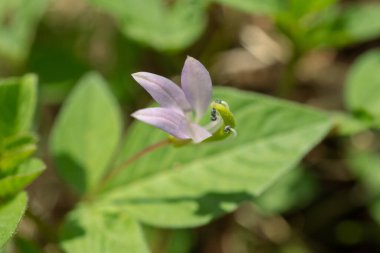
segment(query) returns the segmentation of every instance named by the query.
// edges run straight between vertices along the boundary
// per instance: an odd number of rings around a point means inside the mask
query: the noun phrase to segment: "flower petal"
[[[181,85],[187,99],[190,103],[195,112],[197,122],[201,118],[207,110],[210,104],[212,95],[212,85],[211,78],[208,71],[206,69],[199,61],[193,58],[188,56],[186,60],[182,71],[181,80]]]
[[[167,78],[154,74],[146,72],[140,72],[132,74],[132,77],[152,96],[154,100],[158,102],[162,107],[175,109],[176,110],[181,110],[185,112],[191,111],[191,107],[185,96],[183,90],[173,82]]]
[[[194,143],[199,143],[208,138],[212,136],[212,134],[206,130],[206,129],[195,123],[191,123],[190,126],[190,131],[191,139],[192,139]]]
[[[167,108],[149,108],[145,109],[139,110],[130,115],[135,118],[146,123],[156,127],[172,135],[177,138],[182,139],[187,139],[191,138],[188,121],[185,116],[181,114],[174,110]]]

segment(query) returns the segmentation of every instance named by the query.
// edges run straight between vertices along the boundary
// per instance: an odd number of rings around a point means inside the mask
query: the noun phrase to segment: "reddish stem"
[[[101,181],[94,194],[91,194],[92,196],[106,185],[113,179],[124,169],[145,155],[157,149],[166,145],[170,144],[170,140],[166,139],[148,146],[131,157],[110,171]]]

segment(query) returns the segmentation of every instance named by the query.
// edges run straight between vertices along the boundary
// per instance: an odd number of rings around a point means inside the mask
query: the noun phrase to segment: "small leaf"
[[[213,0],[216,2],[230,6],[246,12],[261,14],[275,14],[279,12],[285,7],[285,3],[281,0],[268,0],[264,1],[260,0]]]
[[[19,134],[3,140],[3,146],[0,146],[0,173],[6,173],[10,170],[15,168],[17,166],[23,161],[27,159],[30,155],[34,153],[36,149],[36,137],[31,134]]]
[[[31,45],[37,24],[45,10],[48,0],[35,0],[31,1],[27,0],[14,0],[10,1],[6,0],[0,0],[0,20],[4,22],[0,22],[0,55],[6,56],[9,59],[18,63],[22,62],[27,57],[29,49]]]
[[[166,4],[160,0],[115,0],[111,1],[105,0],[91,0],[89,1],[101,7],[112,15],[117,21],[122,32],[127,36],[135,40],[161,51],[176,50],[184,49],[190,45],[200,36],[206,25],[206,15],[205,10],[208,1],[202,0],[180,0],[174,1],[172,5]]]
[[[362,55],[354,64],[351,68],[347,80],[347,85],[345,93],[346,106],[352,111],[357,114],[366,114],[373,118],[375,121],[380,123],[380,54],[380,50],[372,50]]]
[[[17,167],[13,174],[0,178],[0,197],[8,196],[13,194],[23,189],[34,180],[37,176],[41,174],[45,167],[44,163],[38,159],[31,159],[24,162]]]
[[[0,249],[4,245],[7,240],[12,236],[15,231],[17,226],[21,219],[23,215],[27,205],[27,197],[26,193],[22,192],[8,201],[0,200]]]
[[[309,14],[319,11],[336,2],[338,0],[315,0],[311,1],[297,0],[290,1],[276,0],[268,0],[264,1],[258,0],[213,0],[216,2],[230,6],[241,10],[242,11],[248,12],[256,14],[263,14],[270,15],[276,17],[281,13],[290,13],[295,17],[302,17]]]
[[[36,104],[36,95],[37,77],[34,75],[30,74],[20,78],[12,78],[0,80],[0,143],[3,138],[22,132],[27,131],[31,126]]]
[[[292,0],[290,6],[292,7],[290,7],[294,15],[295,14],[299,17],[303,17],[310,14],[319,12],[336,3],[338,1],[336,0],[315,0],[311,1],[297,0]]]
[[[380,3],[374,3],[372,4],[350,4],[345,7],[340,17],[340,22],[342,25],[343,31],[350,40],[355,42],[368,40],[376,38],[380,36],[380,22],[379,18],[380,14]]]
[[[50,146],[59,175],[72,187],[79,193],[83,193],[89,190],[96,185],[100,178],[105,172],[120,138],[121,132],[121,121],[120,114],[117,103],[107,87],[106,83],[98,74],[90,73],[81,79],[77,86],[66,101],[60,113],[53,130]]]
[[[208,222],[212,219],[235,209],[240,202],[250,200],[259,195],[295,166],[309,150],[324,138],[330,128],[330,121],[325,115],[315,110],[284,101],[256,94],[239,91],[232,89],[220,89],[215,89],[216,97],[228,102],[236,120],[237,137],[228,139],[224,142],[190,145],[180,148],[170,147],[162,148],[148,154],[128,167],[117,177],[101,200],[105,209],[116,211],[125,211],[137,219],[153,225],[167,227],[186,227],[200,225]],[[165,138],[165,134],[139,122],[135,122],[129,132],[122,156],[124,161],[150,144],[154,143]]]
[[[126,215],[122,214],[119,215],[115,214],[102,213],[96,206],[89,206],[81,205],[71,213],[70,213],[63,227],[60,240],[61,245],[66,252],[73,253],[81,253],[85,252],[100,253],[120,253],[118,252],[148,253],[149,251],[146,244],[139,224],[134,220]]]

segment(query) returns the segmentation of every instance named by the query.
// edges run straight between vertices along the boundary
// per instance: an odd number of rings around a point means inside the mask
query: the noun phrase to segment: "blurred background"
[[[90,71],[98,71],[106,78],[119,101],[128,124],[130,113],[150,102],[150,97],[131,77],[131,72],[146,71],[177,79],[187,54],[197,58],[210,70],[214,85],[234,87],[292,100],[327,110],[344,110],[343,92],[346,78],[351,66],[362,53],[380,46],[380,1],[338,0],[97,0],[0,0],[0,74],[2,78],[32,72],[39,76],[39,107],[35,128],[40,137],[39,152],[48,165],[48,170],[29,188],[30,200],[30,213],[23,221],[14,242],[8,248],[10,252],[29,252],[35,245],[47,252],[57,252],[49,243],[47,223],[58,228],[64,216],[75,203],[76,198],[57,177],[47,150],[47,140],[56,115],[64,99],[81,76]],[[347,158],[347,144],[367,149],[379,149],[379,140],[373,132],[366,132],[354,137],[328,138],[305,158],[301,167],[283,179],[256,201],[256,205],[244,204],[235,212],[198,229],[188,230],[168,230],[146,227],[145,231],[153,253],[258,253],[285,252],[289,253],[336,252],[380,252],[380,213],[374,214],[373,209],[380,183],[380,179],[370,179],[377,173],[370,169],[356,173],[355,167],[369,167],[380,162],[368,163],[369,157]]]

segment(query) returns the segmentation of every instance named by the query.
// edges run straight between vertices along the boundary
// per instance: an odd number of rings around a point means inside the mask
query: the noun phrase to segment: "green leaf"
[[[88,0],[91,2],[104,9],[116,19],[122,32],[127,36],[135,40],[161,51],[174,50],[180,50],[185,48],[192,44],[201,34],[205,27],[206,23],[206,15],[205,10],[208,1],[202,0],[180,0],[174,1],[171,5],[167,4],[160,0],[147,0],[143,1],[137,0],[116,0],[112,1],[104,0]]]
[[[41,174],[45,167],[44,163],[38,159],[31,159],[24,162],[17,167],[13,174],[4,177],[0,179],[0,197],[8,196],[17,192],[21,190],[34,180],[37,176]]]
[[[380,12],[380,4],[376,3],[371,4],[351,4],[344,8],[339,21],[341,22],[343,31],[350,41],[363,41],[372,39],[376,38],[380,36],[380,22],[379,18]]]
[[[44,12],[48,2],[47,0],[35,0],[31,1],[27,0],[14,0],[10,1],[6,0],[0,0],[0,20],[4,22],[0,22],[0,55],[6,56],[7,58],[16,62],[22,61],[27,57],[38,22]]]
[[[371,117],[376,121],[380,123],[380,50],[372,50],[359,57],[359,58],[350,69],[347,80],[347,86],[345,92],[345,96],[346,106],[352,111],[356,113],[368,114]]]
[[[302,17],[308,14],[312,13],[317,12],[336,2],[338,0],[315,0],[311,1],[297,0],[286,1],[280,0],[267,0],[263,1],[259,0],[213,0],[216,2],[230,6],[239,10],[256,14],[262,14],[271,15],[277,17],[281,13],[290,13],[296,17]]]
[[[181,148],[169,147],[162,148],[148,154],[124,170],[115,180],[102,200],[104,208],[116,211],[124,210],[135,218],[152,225],[168,227],[185,227],[203,224],[218,216],[235,209],[240,202],[249,200],[259,195],[296,165],[304,155],[324,137],[330,128],[330,121],[325,115],[317,111],[299,105],[253,93],[244,92],[232,89],[215,89],[215,97],[225,100],[229,105],[236,118],[236,129],[239,135],[235,138],[230,138],[223,142],[189,145]],[[131,128],[123,152],[123,160],[127,159],[150,144],[154,143],[165,138],[165,134],[142,123],[135,122]]]
[[[254,201],[255,205],[259,207],[260,211],[266,214],[279,214],[290,210],[291,209],[301,207],[309,202],[315,194],[317,189],[317,183],[315,179],[307,170],[298,167],[285,175],[285,176],[256,199]]]
[[[125,252],[148,253],[149,251],[145,243],[143,234],[140,225],[130,217],[123,214],[117,215],[104,213],[95,206],[85,205],[80,206],[70,214],[63,227],[60,238],[61,245],[66,252],[73,253],[81,253],[85,252],[100,253],[118,253]]]
[[[22,192],[13,198],[8,200],[4,202],[0,202],[0,249],[4,245],[7,240],[12,236],[15,231],[17,226],[21,219],[23,215],[27,205],[27,197],[26,193]]]
[[[121,126],[122,124],[117,103],[107,87],[106,83],[98,74],[90,73],[81,79],[64,104],[54,127],[50,142],[50,146],[56,166],[60,176],[72,187],[79,193],[83,193],[94,187],[104,173],[112,157],[121,135]]]
[[[15,135],[9,138],[4,139],[3,144],[0,148],[0,175],[13,169],[17,166],[23,161],[27,159],[30,155],[34,153],[36,149],[36,137],[31,134],[18,134],[20,135]]]
[[[266,1],[258,0],[214,0],[214,2],[227,5],[240,10],[242,11],[259,14],[274,14],[281,11],[285,7],[286,3],[283,2],[285,1],[279,0],[264,0]]]
[[[37,77],[34,75],[30,74],[20,78],[12,78],[0,80],[0,143],[3,138],[28,130],[31,126],[36,104],[36,95]]]
[[[333,5],[323,10],[315,18],[305,17],[308,20],[314,25],[301,40],[305,40],[305,42],[309,44],[309,50],[319,47],[335,48],[347,46],[356,43],[374,39],[380,36],[380,23],[377,17],[380,15],[380,4],[374,4],[347,4],[343,6],[337,5]],[[306,22],[302,22],[303,25]]]
[[[315,0],[311,1],[297,0],[291,0],[291,8],[293,13],[298,15],[295,15],[301,17],[302,17],[312,13],[315,13],[321,11],[337,2],[337,0]]]

